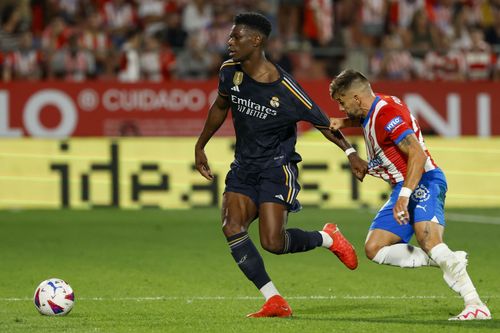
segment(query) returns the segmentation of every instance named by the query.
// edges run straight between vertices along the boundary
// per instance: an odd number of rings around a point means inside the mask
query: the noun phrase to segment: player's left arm
[[[344,136],[342,132],[338,130],[334,131],[329,129],[321,128],[317,127],[321,132],[327,139],[335,144],[346,153],[351,166],[351,170],[354,175],[358,180],[363,181],[368,169],[368,165],[367,162],[360,158],[356,150],[352,146],[349,142]]]
[[[393,213],[394,217],[398,223],[403,224],[408,223],[409,219],[408,205],[409,203],[409,196],[417,186],[421,178],[424,167],[428,157],[424,150],[413,132],[401,140],[397,145],[400,150],[408,157],[407,164],[407,173],[403,184],[403,188],[393,209]]]

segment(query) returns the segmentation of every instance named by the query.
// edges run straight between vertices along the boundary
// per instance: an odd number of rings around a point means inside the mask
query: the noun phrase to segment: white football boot
[[[456,316],[449,318],[450,321],[479,320],[488,320],[492,319],[491,313],[488,308],[485,304],[481,304],[477,305],[471,304],[473,305],[467,305],[463,311]]]

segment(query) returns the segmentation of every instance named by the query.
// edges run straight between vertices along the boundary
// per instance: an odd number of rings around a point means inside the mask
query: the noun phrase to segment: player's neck
[[[265,83],[270,83],[276,81],[281,77],[275,65],[268,60],[266,58],[264,55],[260,55],[254,59],[248,59],[242,63],[242,67],[245,73],[251,77],[254,81]]]

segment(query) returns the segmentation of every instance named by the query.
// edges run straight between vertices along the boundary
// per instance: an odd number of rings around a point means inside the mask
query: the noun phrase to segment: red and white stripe
[[[368,173],[373,176],[380,178],[392,184],[404,181],[407,170],[407,157],[388,136],[388,133],[385,128],[386,124],[377,119],[383,109],[386,112],[394,113],[394,117],[401,116],[406,124],[411,124],[411,128],[414,132],[420,144],[428,156],[424,169],[427,171],[437,168],[437,166],[432,159],[425,145],[422,133],[417,121],[410,113],[406,106],[402,104],[400,100],[391,96],[381,96],[369,118],[363,128],[366,148],[369,165]]]

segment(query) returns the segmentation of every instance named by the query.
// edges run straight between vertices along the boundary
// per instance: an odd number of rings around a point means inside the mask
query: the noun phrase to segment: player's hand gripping
[[[351,166],[351,170],[353,174],[358,180],[362,182],[365,176],[368,171],[368,164],[366,161],[359,157],[358,153],[353,153],[348,156],[348,158]]]
[[[337,130],[341,129],[345,127],[344,124],[344,119],[342,118],[330,118],[330,129],[333,130]]]
[[[204,149],[196,148],[195,149],[195,164],[197,169],[200,173],[204,177],[209,180],[213,180],[214,178],[213,174],[212,173],[208,164],[208,160],[204,151]]]
[[[399,196],[395,205],[393,209],[393,215],[395,219],[400,225],[407,224],[409,223],[409,218],[410,218],[408,210],[409,198],[404,196]]]

